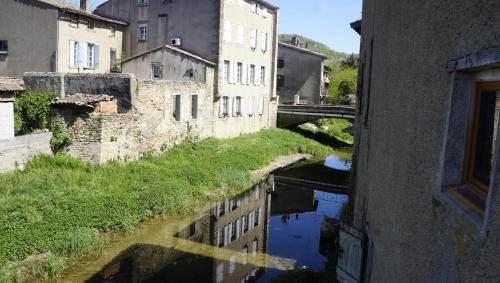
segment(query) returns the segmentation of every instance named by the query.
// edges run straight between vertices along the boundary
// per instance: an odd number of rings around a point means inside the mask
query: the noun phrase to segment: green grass
[[[76,159],[61,155],[53,157],[42,156],[35,159],[22,171],[0,175],[0,267],[11,261],[21,261],[30,255],[45,254],[67,257],[86,253],[100,240],[97,231],[102,232],[119,229],[127,229],[154,215],[184,213],[203,203],[210,196],[234,193],[250,187],[256,180],[248,172],[265,166],[278,156],[301,152],[323,157],[331,152],[330,148],[286,130],[270,129],[228,140],[207,139],[198,143],[184,143],[163,154],[124,164],[114,162],[103,165],[92,165]],[[64,265],[55,257],[50,263],[46,261],[44,269],[49,274],[57,273],[56,268]],[[0,271],[0,278],[5,277],[8,271]]]
[[[325,134],[331,137],[333,137],[342,142],[349,144],[353,144],[354,139],[352,135],[343,131],[348,128],[354,126],[351,122],[345,119],[338,119],[332,118],[334,119],[323,119],[318,122],[318,125],[307,123],[299,126],[300,129],[314,133],[320,133]]]

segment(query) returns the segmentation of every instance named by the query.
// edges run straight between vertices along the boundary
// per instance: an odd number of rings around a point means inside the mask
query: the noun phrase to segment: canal
[[[275,172],[250,189],[238,195],[211,203],[205,207],[189,215],[149,220],[130,232],[112,234],[105,248],[98,254],[78,259],[70,268],[68,275],[60,282],[275,282],[290,282],[290,278],[298,279],[302,276],[308,278],[308,282],[334,282],[337,251],[336,240],[343,208],[347,202],[345,188],[349,179],[350,161],[350,148],[337,150],[323,162],[303,161]]]

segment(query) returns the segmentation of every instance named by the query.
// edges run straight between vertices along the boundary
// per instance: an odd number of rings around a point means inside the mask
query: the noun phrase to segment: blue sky
[[[335,50],[350,53],[358,53],[359,49],[359,37],[349,26],[350,23],[361,18],[362,0],[311,0],[307,1],[301,0],[267,0],[271,3],[280,7],[280,33],[290,33],[302,35],[323,43]],[[93,0],[95,7],[106,0]],[[78,3],[78,0],[71,1]]]

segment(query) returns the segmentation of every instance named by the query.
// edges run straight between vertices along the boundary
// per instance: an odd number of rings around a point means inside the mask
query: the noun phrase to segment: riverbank
[[[63,271],[68,258],[86,254],[103,245],[102,232],[129,229],[141,222],[156,215],[184,214],[202,205],[208,198],[233,194],[248,188],[260,178],[250,173],[272,163],[277,157],[300,153],[323,157],[332,152],[330,148],[286,130],[270,129],[228,140],[209,139],[196,143],[186,142],[161,155],[125,164],[114,162],[104,165],[92,165],[66,156],[40,157],[31,162],[24,170],[0,176],[0,266],[4,266],[0,272],[0,282],[5,281],[29,280],[29,277],[20,278],[21,274],[31,276],[56,277]]]
[[[333,118],[331,119],[322,119],[317,122],[317,124],[310,123],[306,123],[299,126],[297,130],[306,137],[315,139],[322,143],[326,143],[331,144],[333,138],[335,147],[352,146],[354,142],[354,139],[352,131],[353,123],[346,119]]]

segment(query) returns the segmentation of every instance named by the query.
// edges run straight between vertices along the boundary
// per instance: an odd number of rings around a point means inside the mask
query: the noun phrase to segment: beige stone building
[[[130,0],[110,0],[96,8],[95,14],[116,19],[130,23],[124,35],[124,53],[128,56],[134,56],[157,48],[166,44],[176,45],[186,51],[217,63],[213,102],[214,114],[214,135],[218,137],[229,137],[273,126],[276,120],[277,100],[275,89],[277,46],[278,8],[264,1],[230,0],[141,1]]]
[[[101,73],[110,72],[117,59],[121,57],[123,34],[126,23],[96,15],[90,12],[90,0],[81,0],[81,8],[59,4],[49,0],[28,0],[24,1],[4,0],[0,12],[0,75],[21,77],[24,72],[59,72],[82,73]]]

